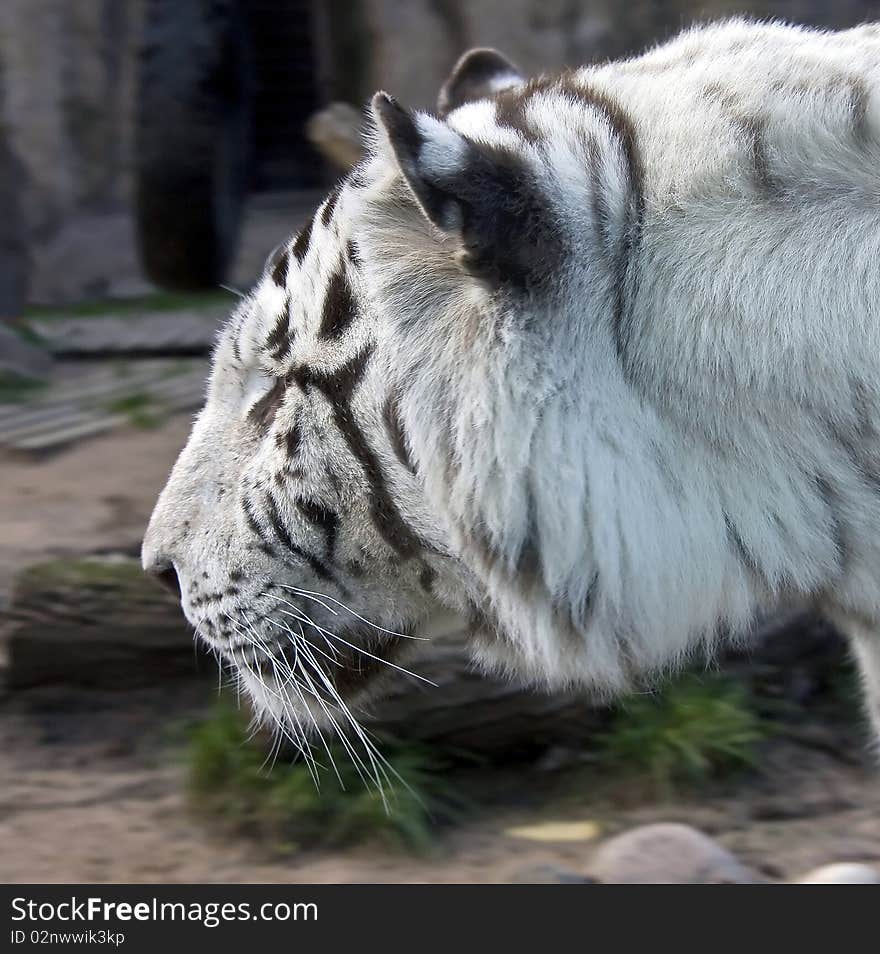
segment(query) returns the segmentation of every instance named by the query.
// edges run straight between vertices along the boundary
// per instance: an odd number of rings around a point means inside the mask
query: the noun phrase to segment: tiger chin
[[[205,404],[152,515],[143,548],[143,565],[180,592],[183,611],[203,640],[235,670],[263,716],[303,743],[311,727],[348,730],[389,674],[403,670],[438,615],[452,613],[469,627],[475,660],[546,688],[578,688],[610,697],[750,628],[756,615],[783,604],[818,608],[848,635],[861,668],[871,719],[880,723],[880,26],[834,33],[734,20],[689,31],[640,57],[527,81],[499,52],[479,49],[463,56],[441,91],[437,114],[408,111],[383,92],[375,95],[368,157],[336,186],[301,232],[277,250],[218,338]]]

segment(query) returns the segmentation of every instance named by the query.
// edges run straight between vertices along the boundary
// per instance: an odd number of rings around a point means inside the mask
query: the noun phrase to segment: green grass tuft
[[[42,393],[48,384],[46,380],[18,374],[4,369],[0,371],[0,404],[14,404],[25,403]]]
[[[616,715],[602,741],[602,760],[615,769],[647,775],[661,792],[669,792],[682,784],[704,783],[729,772],[753,766],[755,746],[766,734],[760,718],[750,707],[747,694],[742,687],[722,677],[688,675],[657,694],[630,697]]]
[[[343,782],[343,789],[331,768],[325,751],[315,745],[315,757],[326,766],[320,773],[320,792],[305,765],[300,762],[289,765],[280,759],[270,771],[266,763],[266,745],[248,740],[246,722],[242,714],[222,699],[208,718],[192,731],[188,753],[190,796],[200,812],[207,811],[237,832],[258,838],[282,854],[303,848],[341,846],[374,840],[396,847],[422,853],[431,847],[434,825],[455,819],[464,806],[445,776],[445,765],[423,748],[398,743],[382,742],[379,747],[412,791],[408,791],[396,778],[386,808],[375,789],[367,789],[341,744],[330,745]]]
[[[143,392],[134,392],[108,403],[106,409],[112,413],[125,415],[133,426],[143,429],[154,429],[162,423],[164,416],[160,403],[150,394]]]
[[[24,309],[24,320],[37,320],[116,316],[171,311],[196,310],[227,306],[231,309],[238,299],[235,295],[222,289],[214,291],[200,292],[160,292],[131,298],[111,298],[60,305],[33,305]]]

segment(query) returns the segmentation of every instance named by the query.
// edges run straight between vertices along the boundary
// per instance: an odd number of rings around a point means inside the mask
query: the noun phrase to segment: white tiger
[[[860,663],[872,718],[880,724],[880,25],[831,33],[737,19],[689,31],[643,56],[527,82],[494,50],[473,51],[461,60],[440,95],[440,117],[406,111],[381,92],[372,100],[376,131],[369,158],[337,186],[296,240],[281,249],[219,338],[206,404],[158,502],[143,545],[143,565],[179,587],[186,616],[206,641],[236,668],[260,709],[303,745],[308,725],[344,727],[355,722],[349,707],[375,691],[382,671],[403,665],[411,637],[443,609],[471,619],[474,655],[485,663],[550,687],[576,686],[605,695],[619,692],[750,626],[756,613],[782,603],[817,606],[849,634]]]

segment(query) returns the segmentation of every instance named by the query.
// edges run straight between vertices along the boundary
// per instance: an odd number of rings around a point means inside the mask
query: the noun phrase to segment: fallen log
[[[200,653],[184,626],[177,601],[144,575],[135,559],[119,556],[106,558],[60,559],[32,565],[22,572],[14,582],[9,614],[11,625],[7,647],[7,686],[14,690],[58,683],[93,688],[126,688],[154,684],[168,677],[193,676]]]
[[[12,629],[8,643],[8,686],[16,691],[53,683],[104,689],[155,685],[172,678],[191,678],[200,673],[216,676],[216,664],[193,640],[175,599],[142,573],[136,560],[124,557],[50,561],[29,567],[15,581],[10,614]],[[588,701],[574,694],[542,695],[477,673],[471,664],[462,634],[452,634],[433,644],[411,665],[438,685],[436,689],[401,675],[389,679],[388,694],[373,706],[365,721],[385,734],[486,753],[526,746],[532,749],[581,738],[602,717]]]
[[[216,677],[216,665],[194,642],[176,601],[143,573],[135,559],[116,557],[102,559],[58,560],[33,566],[21,574],[15,584],[10,616],[8,685],[17,691],[54,682],[94,689],[157,685],[170,678]],[[576,693],[543,694],[475,671],[461,632],[433,640],[410,666],[437,684],[436,688],[397,674],[389,680],[387,694],[373,705],[365,720],[376,732],[488,755],[534,752],[550,746],[576,746],[608,720],[609,710]],[[782,695],[801,702],[835,671],[844,650],[831,628],[810,616],[792,615],[766,622],[750,649],[725,656],[724,664],[765,695]]]

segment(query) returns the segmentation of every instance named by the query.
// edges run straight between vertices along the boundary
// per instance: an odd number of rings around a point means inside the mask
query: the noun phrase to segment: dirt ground
[[[155,430],[131,428],[77,444],[53,456],[39,459],[0,453],[3,480],[0,484],[0,606],[9,594],[13,576],[23,565],[48,557],[107,551],[136,552],[155,499],[188,435],[191,422],[189,415],[175,415]]]
[[[653,821],[681,821],[701,828],[771,879],[794,878],[819,865],[836,861],[880,862],[880,782],[875,772],[815,749],[781,744],[770,752],[758,775],[708,797],[656,804],[637,791],[602,795],[584,791],[582,798],[541,795],[548,781],[535,765],[506,770],[513,790],[536,789],[524,804],[479,806],[464,824],[440,833],[433,853],[414,857],[371,845],[345,851],[315,851],[275,860],[267,848],[221,833],[186,799],[184,773],[172,741],[184,720],[201,712],[209,686],[175,686],[126,694],[82,695],[47,689],[5,698],[0,705],[0,882],[276,882],[285,883],[384,882],[505,883],[544,866],[586,874],[597,842],[539,843],[524,841],[507,834],[509,827],[545,821],[596,821],[604,835]]]
[[[534,797],[479,810],[464,824],[440,833],[436,851],[428,857],[412,857],[377,848],[312,852],[280,860],[253,844],[220,835],[186,800],[183,769],[173,743],[176,731],[211,701],[211,685],[196,681],[122,693],[51,688],[0,694],[0,882],[47,881],[486,882],[509,881],[524,869],[546,864],[578,872],[587,870],[594,843],[553,844],[521,841],[505,833],[509,826],[543,820],[597,819],[605,833],[655,820],[682,820],[701,828],[773,878],[792,877],[818,864],[848,860],[880,861],[880,773],[868,767],[861,740],[814,728],[802,743],[782,742],[769,748],[757,775],[699,800],[662,804],[647,802],[635,795],[609,797],[589,792],[574,800],[543,796],[545,772],[529,764],[513,770],[512,790],[535,791]],[[46,556],[102,551],[135,551],[154,500],[189,429],[188,416],[177,416],[153,431],[121,430],[40,460],[0,457],[0,600],[7,595],[16,570]]]

